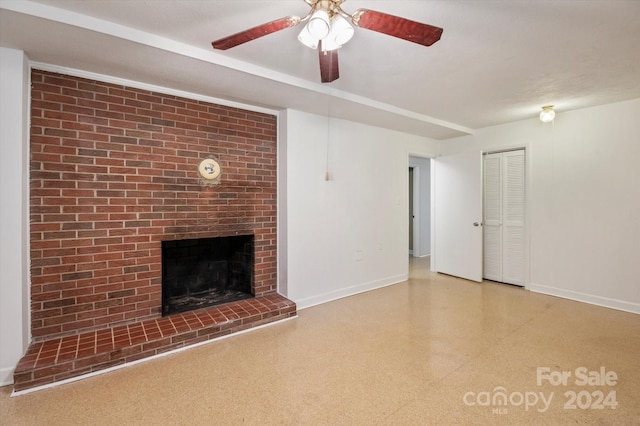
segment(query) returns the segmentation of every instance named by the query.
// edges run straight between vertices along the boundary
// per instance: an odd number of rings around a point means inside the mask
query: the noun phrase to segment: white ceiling
[[[317,52],[297,42],[298,27],[284,30],[226,51],[213,51],[211,41],[284,16],[304,16],[309,8],[303,0],[38,0],[0,0],[0,46],[23,49],[32,61],[72,68],[274,109],[289,108],[334,116],[439,139],[472,133],[474,129],[534,117],[543,105],[554,104],[559,112],[640,97],[640,0],[467,0],[414,1],[348,0],[342,6],[348,12],[368,8],[445,28],[442,39],[429,48],[359,28],[353,39],[339,51],[340,78],[331,84],[320,84]]]

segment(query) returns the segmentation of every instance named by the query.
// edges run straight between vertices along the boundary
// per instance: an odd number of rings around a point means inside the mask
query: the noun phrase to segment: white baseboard
[[[376,289],[399,283],[408,280],[408,274],[401,274],[401,275],[390,277],[353,286],[313,296],[300,299],[292,299],[296,304],[298,310],[308,308],[317,305],[346,297]]]
[[[15,368],[11,367],[7,367],[3,368],[0,368],[0,386],[10,385],[13,384],[13,375]]]
[[[548,286],[536,284],[528,284],[525,289],[535,292],[563,298],[590,304],[614,309],[637,314],[640,314],[640,303],[631,302],[615,299],[569,290]]]

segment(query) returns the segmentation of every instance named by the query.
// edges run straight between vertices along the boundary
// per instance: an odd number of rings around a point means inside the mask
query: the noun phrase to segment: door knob
[[[482,224],[483,223],[474,222],[473,225],[475,227],[481,226]]]

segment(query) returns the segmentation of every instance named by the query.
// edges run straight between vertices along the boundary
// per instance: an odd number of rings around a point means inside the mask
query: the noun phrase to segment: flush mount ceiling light
[[[551,122],[554,120],[555,116],[555,112],[553,109],[553,105],[548,105],[550,106],[543,106],[539,116],[540,120],[545,123]]]

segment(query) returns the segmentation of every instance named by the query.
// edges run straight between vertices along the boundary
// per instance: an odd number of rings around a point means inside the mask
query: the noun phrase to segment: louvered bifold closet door
[[[503,153],[503,172],[504,176],[503,187],[503,240],[503,282],[512,284],[525,285],[525,150],[519,150]]]
[[[502,154],[488,154],[484,156],[483,169],[483,220],[484,224],[483,231],[483,276],[487,279],[497,281],[502,281],[502,202]]]

